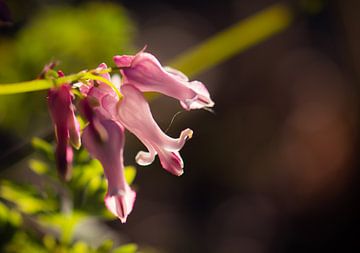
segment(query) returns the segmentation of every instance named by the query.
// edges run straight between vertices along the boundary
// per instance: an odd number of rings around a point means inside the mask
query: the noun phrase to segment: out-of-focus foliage
[[[60,68],[66,73],[78,71],[79,69],[92,68],[96,67],[100,62],[112,62],[112,58],[115,54],[124,53],[128,53],[132,48],[133,25],[126,15],[125,11],[119,5],[115,5],[108,3],[90,3],[76,8],[70,7],[56,7],[40,10],[38,14],[22,29],[18,33],[14,40],[1,41],[0,48],[0,53],[3,59],[0,63],[1,70],[0,79],[3,82],[10,82],[26,80],[35,78],[34,73],[40,73],[42,67],[51,60],[59,60],[61,64]]]
[[[107,186],[101,165],[97,160],[91,159],[88,153],[82,149],[75,154],[75,165],[73,169],[73,176],[70,182],[62,185],[58,180],[54,160],[53,147],[50,143],[35,137],[32,142],[34,148],[38,151],[35,158],[29,160],[29,173],[34,172],[39,183],[36,185],[0,180],[0,225],[1,229],[0,236],[0,252],[39,252],[62,252],[67,253],[104,252],[133,253],[137,252],[137,246],[133,244],[122,245],[121,247],[113,247],[113,242],[109,240],[95,242],[84,241],[81,234],[75,235],[77,226],[90,219],[101,220],[115,218],[106,208],[103,200]],[[129,165],[125,170],[126,179],[130,185],[136,177],[136,169]],[[85,232],[91,235],[91,230]]]
[[[92,2],[75,8],[66,6],[41,9],[33,17],[13,38],[0,38],[0,83],[14,82],[35,79],[45,64],[52,60],[59,61],[60,67],[65,73],[77,72],[82,69],[95,68],[100,62],[112,63],[112,57],[116,54],[132,52],[133,42],[134,26],[121,6],[109,3],[96,3]],[[45,93],[36,94],[20,94],[13,96],[2,96],[0,102],[0,126],[7,128],[12,128],[25,135],[30,132],[29,126],[30,119],[46,115],[44,103]],[[32,119],[32,124],[40,122]]]

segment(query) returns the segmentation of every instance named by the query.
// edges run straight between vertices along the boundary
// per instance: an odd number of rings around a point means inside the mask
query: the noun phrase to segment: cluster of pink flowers
[[[178,138],[171,138],[162,131],[153,118],[149,105],[142,92],[157,92],[178,99],[185,110],[208,108],[214,105],[206,88],[200,81],[189,81],[187,77],[179,71],[168,67],[162,67],[158,60],[151,54],[142,51],[132,56],[127,55],[117,56],[113,58],[116,65],[120,70],[121,78],[115,74],[112,78],[108,73],[101,71],[107,69],[106,63],[100,64],[97,70],[109,82],[89,80],[77,84],[82,95],[77,107],[81,114],[88,122],[81,135],[80,128],[75,116],[75,107],[73,103],[74,97],[71,84],[66,83],[50,89],[48,95],[48,103],[50,112],[55,128],[57,142],[56,155],[58,172],[66,181],[71,175],[71,165],[73,157],[73,151],[71,147],[79,148],[82,142],[84,146],[92,156],[100,161],[104,169],[104,173],[108,183],[108,190],[105,197],[105,203],[108,209],[124,223],[132,210],[136,195],[126,181],[124,174],[123,152],[124,146],[124,129],[130,130],[145,146],[148,150],[137,152],[136,161],[139,165],[148,165],[152,163],[157,155],[163,168],[174,175],[179,176],[183,173],[184,164],[179,152],[187,140],[192,137],[192,129],[184,129]],[[121,96],[115,91],[114,87],[120,91]],[[112,82],[114,88],[107,83]]]

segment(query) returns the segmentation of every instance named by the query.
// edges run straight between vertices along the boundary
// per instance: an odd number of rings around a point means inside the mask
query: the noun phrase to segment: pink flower
[[[156,154],[158,154],[162,167],[166,170],[175,175],[180,176],[183,172],[183,161],[178,151],[184,146],[186,140],[192,137],[192,130],[188,129],[182,131],[179,138],[175,139],[170,137],[163,132],[152,117],[149,105],[140,91],[130,84],[123,84],[121,87],[121,91],[124,96],[118,105],[118,119],[126,128],[140,139],[147,148],[148,152],[141,151],[137,154],[136,159],[137,163],[141,165],[146,165],[150,164],[154,161]]]
[[[116,106],[119,99],[116,93],[108,84],[98,81],[90,81],[90,85],[80,84],[80,89],[82,93],[88,97],[90,101],[92,101],[94,105],[93,108],[98,117],[106,119],[114,119],[116,114]],[[117,89],[121,88],[120,87],[120,77],[117,75],[115,75],[111,78],[109,74],[108,73],[101,75],[106,79],[114,84]],[[102,70],[107,69],[107,64],[103,63],[98,66],[97,70],[101,71]]]
[[[97,137],[89,126],[86,127],[83,133],[83,143],[85,147],[93,157],[99,160],[104,168],[104,172],[108,182],[108,190],[105,197],[105,203],[108,209],[121,220],[122,223],[126,222],[127,217],[130,213],[132,211],[136,196],[136,193],[130,187],[125,180],[123,160],[124,134],[124,129],[120,124],[110,120],[101,120],[100,123],[107,133],[107,138],[101,141]]]
[[[214,103],[211,99],[208,91],[202,83],[198,81],[189,81],[186,75],[177,70],[167,67],[162,67],[160,63],[152,54],[146,53],[141,51],[134,56],[122,55],[124,56],[114,56],[114,62],[120,69],[123,78],[123,82],[132,85],[142,92],[158,92],[177,99],[179,100],[183,108],[187,110],[204,108],[209,107],[213,107]]]
[[[71,166],[73,158],[73,152],[69,144],[69,141],[75,148],[79,148],[81,144],[80,135],[80,128],[74,113],[74,109],[72,104],[73,96],[71,93],[71,88],[69,84],[64,84],[59,87],[55,87],[50,89],[48,93],[48,104],[53,123],[55,127],[55,131],[57,142],[56,153],[55,151],[58,173],[64,180],[68,180],[71,176]]]

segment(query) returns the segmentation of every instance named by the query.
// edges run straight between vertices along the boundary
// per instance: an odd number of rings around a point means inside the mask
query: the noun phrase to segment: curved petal
[[[75,117],[73,103],[72,105],[73,96],[71,92],[71,88],[69,84],[64,84],[59,87],[55,87],[50,89],[48,93],[48,105],[52,120],[55,127],[55,132],[57,140],[56,156],[57,162],[57,166],[60,176],[65,179],[69,179],[71,175],[71,165],[73,156],[71,148],[69,145],[69,141],[74,147],[79,148],[81,144],[80,133],[80,129],[79,124]]]
[[[105,204],[109,211],[119,218],[122,223],[126,222],[128,216],[132,210],[136,197],[136,192],[130,189],[130,187],[125,187],[128,189],[124,192],[120,191],[116,193],[111,194],[107,193],[104,200]]]
[[[83,144],[92,156],[100,161],[104,169],[104,172],[108,182],[108,190],[105,197],[105,203],[108,209],[123,222],[125,222],[127,217],[132,210],[136,195],[136,194],[130,187],[125,180],[123,160],[124,134],[124,128],[118,123],[111,120],[101,120],[100,123],[110,137],[103,141],[99,141],[90,127],[86,127],[83,134]]]
[[[133,56],[114,56],[114,62],[119,67],[125,83],[133,85],[142,92],[159,92],[168,96],[178,99],[185,110],[197,109],[214,106],[214,103],[211,99],[209,93],[203,84],[197,81],[189,82],[187,77],[180,71],[167,67],[163,68],[158,60],[152,55],[148,53],[141,52]]]
[[[187,129],[182,132],[179,138],[171,138],[162,131],[153,118],[148,103],[141,92],[130,84],[123,84],[121,91],[124,96],[118,106],[118,119],[126,128],[140,139],[148,149],[149,153],[143,151],[139,152],[136,158],[138,164],[143,165],[149,164],[153,161],[156,154],[158,154],[162,165],[165,169],[176,175],[182,175],[183,163],[178,152],[183,146],[186,140],[192,137],[192,130]]]
[[[112,119],[116,113],[116,105],[118,101],[118,97],[115,91],[108,85],[104,83],[96,81],[97,82],[93,81],[93,84],[87,93],[87,96],[92,99],[96,99],[99,105],[94,108],[98,115],[105,119]],[[109,74],[110,73],[106,73],[101,75],[108,80],[114,83],[114,84],[118,89],[120,86],[120,76],[115,76],[112,80]],[[104,62],[97,67],[99,71],[107,68],[107,66]]]

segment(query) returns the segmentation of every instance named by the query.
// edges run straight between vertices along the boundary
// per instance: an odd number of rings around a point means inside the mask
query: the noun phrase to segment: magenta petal
[[[126,67],[130,67],[135,56],[123,55],[121,56],[114,56],[114,60],[117,66],[121,68]]]
[[[152,55],[148,53],[141,52],[132,57],[130,56],[115,56],[114,59],[116,65],[120,68],[124,83],[128,83],[134,86],[142,92],[158,92],[177,99],[179,100],[184,109],[188,110],[205,108],[214,106],[214,103],[211,99],[208,91],[202,83],[197,81],[189,82],[187,77],[180,71],[167,67],[162,67],[159,61]]]
[[[66,128],[62,127],[56,127],[57,144],[55,152],[56,163],[58,172],[58,174],[62,179],[66,181],[70,179],[71,177],[72,166],[73,156],[73,152],[72,148],[68,145],[68,131]]]
[[[71,93],[71,88],[69,84],[64,84],[59,87],[55,87],[50,89],[48,93],[48,103],[49,109],[53,123],[55,127],[55,132],[57,140],[56,156],[57,162],[58,171],[60,176],[65,179],[69,179],[71,173],[72,151],[69,145],[69,141],[77,148],[81,146],[80,133],[80,129],[79,124],[76,119],[74,112],[74,108],[72,103],[73,97]]]
[[[106,131],[109,138],[102,142],[98,141],[98,139],[94,134],[94,133],[88,125],[83,132],[83,144],[92,156],[100,161],[103,167],[108,183],[108,190],[105,199],[106,207],[123,222],[125,222],[127,217],[132,210],[136,195],[136,194],[130,187],[125,180],[123,160],[124,134],[124,128],[118,123],[111,120],[103,120],[99,122]]]
[[[148,103],[140,91],[131,85],[125,84],[120,88],[124,96],[120,102],[118,108],[118,119],[126,128],[140,139],[150,152],[140,151],[136,157],[137,164],[146,165],[151,163],[154,159],[156,154],[158,154],[161,163],[164,168],[175,175],[181,175],[183,172],[183,162],[178,152],[183,146],[186,140],[192,137],[192,130],[187,129],[182,132],[179,138],[171,138],[162,131],[153,118]]]

